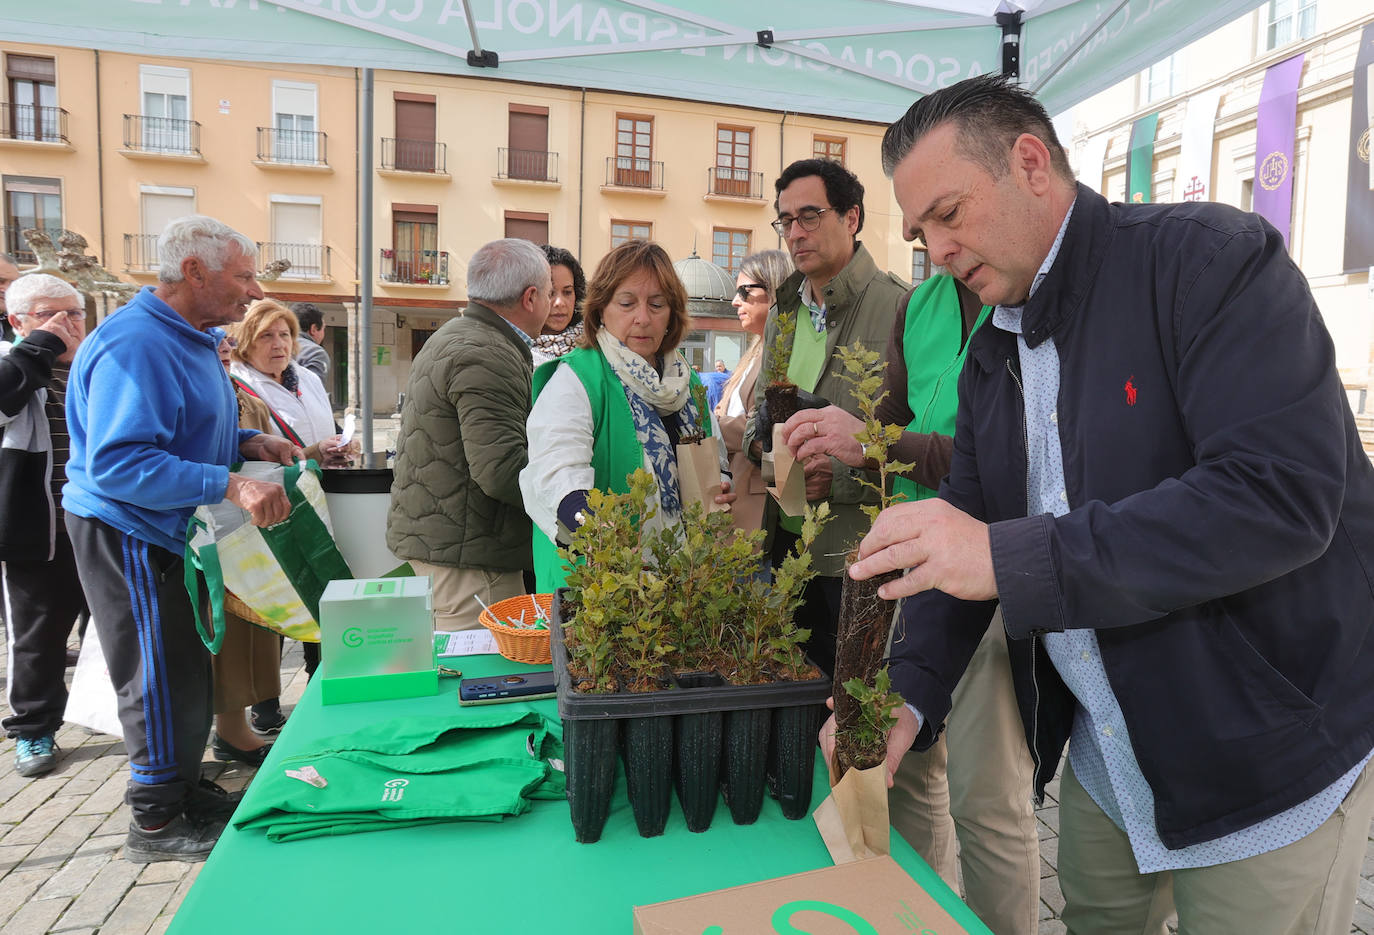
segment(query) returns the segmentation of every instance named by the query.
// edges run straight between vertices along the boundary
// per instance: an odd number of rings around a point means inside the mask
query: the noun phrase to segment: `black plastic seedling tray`
[[[831,689],[829,678],[734,686],[712,672],[670,677],[670,686],[657,692],[594,694],[573,691],[562,627],[565,589],[555,593],[551,617],[551,644],[559,713],[564,725],[565,754],[568,760],[568,795],[576,837],[585,844],[598,840],[607,817],[614,788],[616,751],[625,760],[630,801],[641,836],[661,835],[669,815],[666,784],[671,779],[691,831],[706,831],[723,785],[735,824],[750,824],[758,817],[765,782],[789,820],[809,815],[817,734]],[[758,712],[751,719],[730,718],[730,712]],[[739,722],[722,731],[722,720]]]

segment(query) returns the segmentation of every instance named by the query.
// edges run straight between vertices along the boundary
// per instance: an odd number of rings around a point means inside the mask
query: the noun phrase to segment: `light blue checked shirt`
[[[1094,629],[1074,629],[1042,636],[1051,661],[1077,700],[1068,756],[1076,777],[1093,799],[1128,836],[1140,873],[1209,866],[1239,860],[1272,851],[1305,837],[1332,815],[1369,761],[1367,757],[1329,787],[1290,809],[1230,835],[1179,849],[1166,848],[1156,830],[1153,793],[1136,760],[1122,711],[1108,681]],[[1028,456],[1027,497],[1029,513],[1061,516],[1069,511],[1057,419],[1060,361],[1052,336],[1032,350],[1021,334],[1022,306],[995,308],[991,323],[997,328],[1016,334],[1023,385]],[[1055,261],[1072,215],[1072,206],[1048,255],[1033,280],[1032,295]]]
[[[798,289],[798,293],[802,303],[808,310],[813,327],[818,334],[823,334],[826,330],[826,307],[823,301],[817,305],[808,280],[804,277]]]
[[[527,347],[533,348],[534,340],[521,329],[504,317],[502,317]]]

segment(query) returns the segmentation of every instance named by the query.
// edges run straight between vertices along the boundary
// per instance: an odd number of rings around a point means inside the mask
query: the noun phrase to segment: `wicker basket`
[[[535,605],[536,600],[547,622],[551,612],[553,594],[527,594],[499,601],[492,605],[489,611],[483,609],[478,621],[494,635],[499,651],[504,657],[514,661],[530,664],[548,664],[552,662],[549,629],[522,629],[507,625],[504,621],[511,618],[519,619],[523,610],[525,621],[533,622],[536,618]]]
[[[231,592],[226,590],[224,596],[224,609],[251,624],[270,628],[265,620],[259,614]]]

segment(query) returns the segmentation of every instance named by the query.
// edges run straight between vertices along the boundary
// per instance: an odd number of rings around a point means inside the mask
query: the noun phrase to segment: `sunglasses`
[[[761,284],[751,283],[747,283],[737,287],[736,294],[741,300],[747,302],[750,298],[750,290],[755,289],[763,290],[766,294],[767,287]]]

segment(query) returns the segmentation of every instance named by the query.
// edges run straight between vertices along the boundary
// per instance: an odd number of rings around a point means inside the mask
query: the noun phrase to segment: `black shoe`
[[[203,860],[211,851],[225,826],[223,821],[198,822],[183,814],[175,817],[162,827],[154,830],[141,829],[136,820],[131,821],[124,850],[124,858],[136,864],[171,860],[191,862]]]
[[[266,744],[254,750],[246,750],[238,748],[228,743],[216,734],[213,739],[212,748],[213,755],[216,760],[226,762],[237,761],[256,768],[261,766],[270,752],[271,744]]]
[[[253,730],[260,735],[269,736],[278,734],[286,723],[287,717],[281,711],[278,699],[271,699],[253,706],[250,710],[250,723]]]
[[[205,778],[200,778],[198,786],[191,788],[185,808],[186,814],[195,822],[228,821],[244,795],[243,791],[229,792],[217,784]]]

